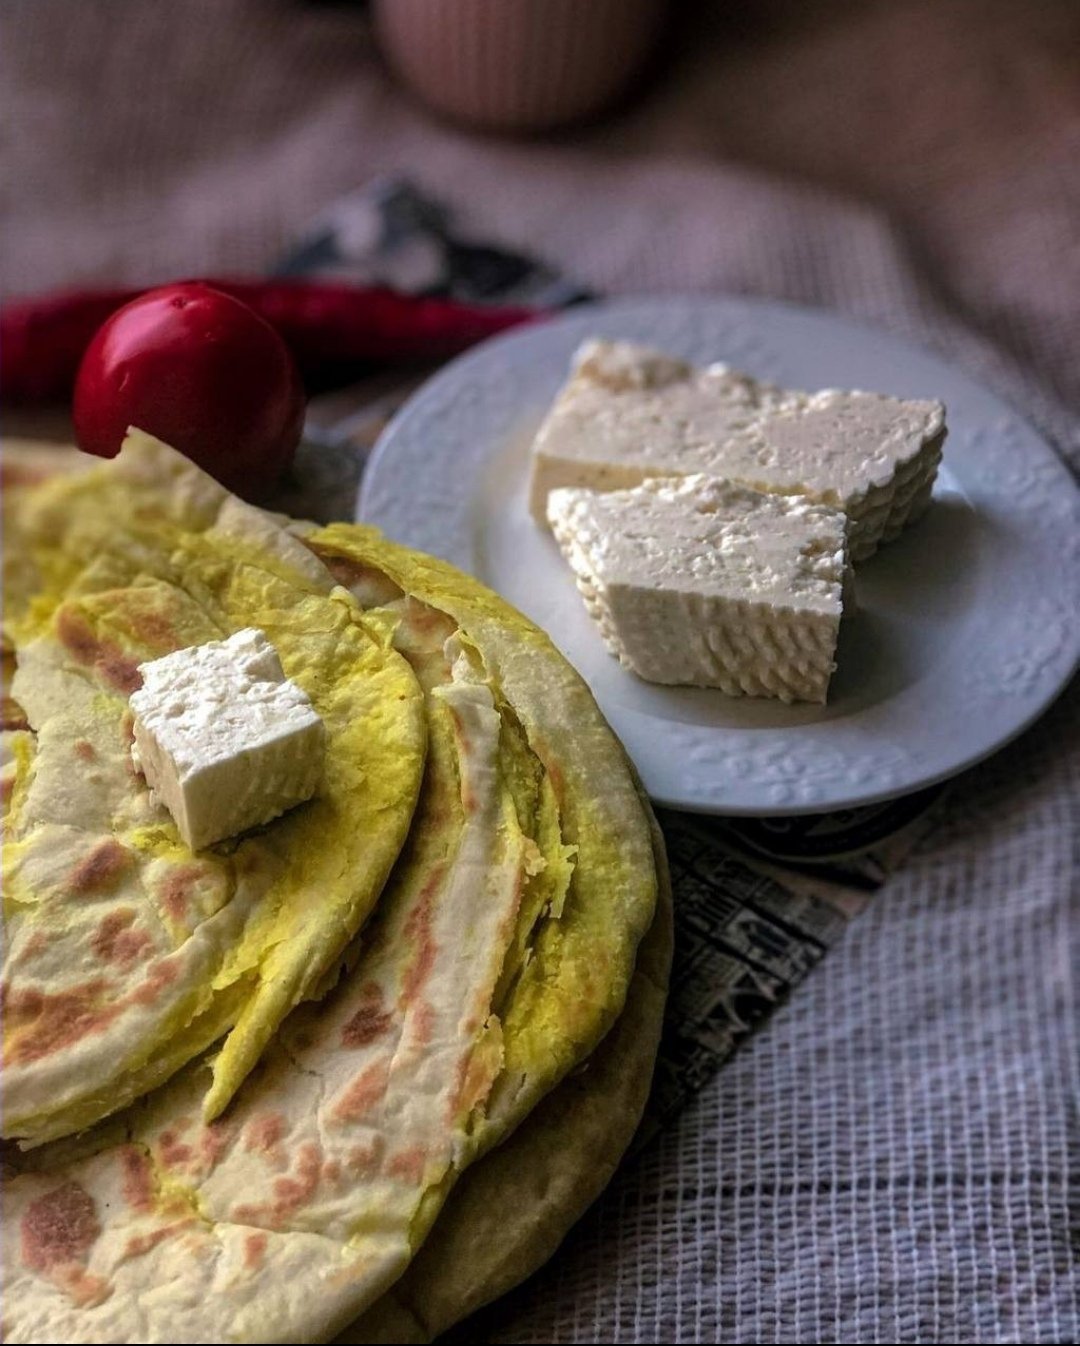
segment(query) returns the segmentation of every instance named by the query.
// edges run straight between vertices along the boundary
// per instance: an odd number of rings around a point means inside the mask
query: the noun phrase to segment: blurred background
[[[950,321],[974,336],[957,358],[1005,384],[1035,370],[1046,394],[1080,407],[1080,367],[1071,342],[1080,324],[1080,6],[1059,0],[749,0],[695,4],[642,0],[384,0],[375,4],[294,0],[4,0],[0,52],[2,150],[0,283],[7,298],[89,281],[149,283],[190,275],[268,272],[337,200],[380,177],[405,177],[450,209],[475,236],[534,256],[594,292],[681,290],[754,293],[836,307],[950,348]]]

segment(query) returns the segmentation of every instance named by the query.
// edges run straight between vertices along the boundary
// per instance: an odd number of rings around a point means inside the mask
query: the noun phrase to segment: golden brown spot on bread
[[[4,1064],[26,1064],[50,1055],[108,1027],[122,1011],[122,1002],[108,999],[113,984],[98,977],[60,992],[50,993],[34,988],[9,993],[6,987],[3,999],[3,1012],[7,1039],[4,1052]]]
[[[110,651],[102,656],[95,664],[95,670],[106,684],[124,695],[129,696],[142,687],[142,676],[138,668],[139,660],[116,651]]]
[[[385,1094],[389,1075],[389,1060],[384,1058],[367,1066],[347,1088],[333,1108],[332,1116],[337,1121],[344,1123],[360,1121]]]
[[[368,578],[373,570],[372,567],[348,558],[321,551],[315,545],[308,548],[319,556],[332,576],[338,583],[347,588],[354,583]]]
[[[162,1165],[167,1168],[176,1168],[186,1166],[193,1157],[194,1152],[191,1146],[180,1140],[179,1132],[182,1128],[178,1124],[163,1130],[156,1144],[157,1155]]]
[[[322,1170],[322,1157],[318,1145],[307,1143],[300,1147],[297,1158],[297,1178],[280,1177],[275,1180],[273,1187],[276,1199],[274,1205],[275,1213],[283,1217],[297,1210],[309,1200],[317,1188]]]
[[[426,1165],[426,1153],[422,1146],[414,1145],[390,1157],[386,1165],[386,1172],[388,1176],[401,1179],[411,1184],[416,1184],[422,1181]]]
[[[253,1118],[245,1130],[243,1145],[245,1150],[270,1156],[276,1154],[285,1130],[285,1117],[279,1113],[266,1113]]]
[[[153,1173],[149,1158],[143,1150],[133,1145],[125,1145],[118,1152],[122,1173],[122,1190],[124,1198],[132,1209],[144,1213],[152,1210],[154,1193]]]
[[[14,966],[21,967],[37,958],[50,947],[50,941],[48,935],[43,930],[37,930],[29,938],[13,960]]]
[[[286,1219],[308,1203],[318,1187],[322,1165],[322,1156],[318,1145],[309,1142],[300,1146],[296,1157],[296,1177],[278,1177],[273,1184],[273,1199],[267,1202],[236,1205],[231,1212],[231,1218],[238,1223],[266,1223],[272,1228],[280,1228]]]
[[[414,639],[419,638],[429,649],[434,648],[441,652],[446,640],[460,629],[456,621],[443,611],[419,599],[409,596],[405,605],[405,617],[409,632]]]
[[[413,1044],[418,1047],[425,1046],[431,1039],[435,1017],[433,1007],[426,1001],[420,1003],[413,1008],[410,1021],[410,1036]]]
[[[128,1258],[143,1256],[166,1240],[192,1227],[196,1222],[193,1216],[171,1223],[149,1232],[130,1237],[125,1245],[123,1257]]]
[[[561,807],[564,801],[565,787],[565,782],[562,770],[546,751],[538,746],[534,749],[543,764],[557,804]]]
[[[57,616],[56,623],[57,636],[63,646],[79,664],[92,666],[101,653],[101,643],[84,617],[71,607],[62,607]]]
[[[213,1169],[236,1135],[237,1123],[219,1119],[203,1127],[198,1144],[200,1158],[207,1169]]]
[[[167,985],[175,981],[179,973],[176,965],[162,961],[152,965],[142,983],[124,997],[115,997],[114,983],[104,978],[95,978],[59,992],[49,993],[34,987],[15,991],[5,985],[0,996],[0,1010],[5,1022],[4,1064],[24,1064],[41,1059],[108,1028],[123,1011],[134,1004],[153,1004]]]
[[[128,998],[129,1003],[146,1006],[152,1005],[160,998],[162,991],[175,982],[179,975],[179,970],[175,963],[160,961],[150,967],[142,983],[131,992]]]
[[[70,886],[74,893],[84,895],[105,892],[112,888],[133,862],[133,856],[126,848],[113,838],[107,838],[98,843],[79,863],[71,873]]]
[[[359,990],[360,1004],[344,1025],[341,1032],[341,1044],[347,1048],[356,1048],[368,1045],[389,1030],[393,1022],[393,1015],[385,1009],[380,988],[375,983],[369,983]]]
[[[7,731],[27,730],[30,726],[25,712],[21,706],[13,697],[4,695],[0,701],[0,729]]]
[[[24,462],[18,462],[5,458],[0,458],[0,484],[5,489],[23,486],[33,486],[43,481],[50,475],[51,469],[43,466],[32,466]]]
[[[306,538],[304,543],[323,563],[336,582],[351,591],[362,606],[377,606],[403,597],[403,590],[388,576],[376,566],[326,550]]]
[[[433,909],[435,897],[442,883],[446,868],[445,862],[434,867],[405,923],[405,938],[416,951],[405,971],[402,987],[402,1002],[405,1008],[410,1007],[429,976],[435,961],[437,950],[433,934]]]
[[[358,1176],[369,1176],[379,1169],[384,1146],[380,1137],[368,1145],[359,1145],[351,1147],[346,1154],[345,1165],[350,1172]]]
[[[90,1274],[83,1268],[76,1265],[58,1269],[51,1278],[58,1287],[65,1291],[76,1305],[81,1308],[93,1307],[101,1303],[113,1293],[113,1286],[104,1278]]]
[[[103,961],[113,963],[125,968],[130,967],[151,944],[151,936],[144,930],[131,930],[137,914],[133,908],[123,908],[109,913],[102,919],[93,935],[91,946],[96,956]]]
[[[114,643],[98,637],[85,617],[74,608],[68,606],[60,609],[56,621],[57,636],[63,646],[79,664],[93,668],[95,672],[108,686],[125,695],[129,695],[143,684],[138,668],[139,659],[123,651]]]
[[[250,1270],[256,1270],[260,1268],[264,1260],[268,1239],[266,1234],[259,1233],[248,1235],[245,1240],[244,1251],[244,1259],[245,1267]]]
[[[82,761],[88,763],[92,762],[97,758],[97,753],[92,743],[84,738],[76,740],[74,744],[74,751],[76,756]]]
[[[202,893],[209,895],[209,900],[202,903],[202,909],[210,908],[216,910],[224,899],[226,883],[225,875],[218,867],[208,862],[195,861],[171,867],[155,885],[154,894],[169,918],[179,924],[184,923],[191,912],[194,901]]]
[[[186,865],[169,871],[159,890],[162,904],[168,915],[177,922],[183,921],[188,913],[191,897],[196,887],[198,871],[196,867]]]
[[[79,1184],[72,1181],[58,1186],[30,1203],[23,1214],[20,1227],[21,1260],[28,1269],[44,1274],[60,1266],[77,1262],[85,1257],[102,1231],[93,1199]]]
[[[146,607],[141,604],[136,609],[129,604],[125,611],[132,634],[143,644],[160,654],[170,653],[179,647],[180,640],[174,625],[161,611]]]

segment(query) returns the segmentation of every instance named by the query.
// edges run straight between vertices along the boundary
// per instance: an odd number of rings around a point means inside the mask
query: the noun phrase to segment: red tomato
[[[243,302],[201,283],[190,282],[153,289],[119,309],[100,328],[83,356],[74,393],[74,422],[79,448],[105,458],[116,456],[129,426],[136,426],[175,447],[236,493],[251,499],[264,498],[275,486],[292,458],[301,435],[305,403],[302,384],[293,358],[277,331]]]

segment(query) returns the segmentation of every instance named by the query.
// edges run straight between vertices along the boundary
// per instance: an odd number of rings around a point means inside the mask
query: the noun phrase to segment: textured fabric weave
[[[600,292],[683,290],[761,294],[844,310],[929,345],[1013,401],[1080,468],[1080,15],[1071,4],[909,3],[717,6],[709,28],[686,39],[640,100],[616,119],[543,143],[483,140],[432,122],[395,89],[376,63],[360,6],[247,1],[8,0],[0,19],[0,110],[4,127],[0,280],[9,294],[87,279],[146,281],[202,271],[264,271],[322,207],[376,175],[403,171],[483,224],[485,235],[542,256],[557,270]],[[1080,1338],[1076,1236],[1080,1182],[1080,1049],[1075,981],[1080,967],[1080,718],[1075,686],[1034,730],[956,784],[945,819],[801,986],[671,1128],[637,1157],[541,1276],[469,1328],[499,1341],[1070,1341]]]

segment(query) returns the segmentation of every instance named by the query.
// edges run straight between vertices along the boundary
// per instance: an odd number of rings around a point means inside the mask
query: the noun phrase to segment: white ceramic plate
[[[652,798],[673,807],[727,814],[770,814],[822,811],[870,803],[940,781],[983,758],[1029,725],[1068,681],[1080,654],[1080,492],[1054,451],[1002,401],[927,353],[838,317],[767,302],[669,298],[598,305],[495,339],[445,368],[410,400],[383,434],[366,474],[358,514],[404,544],[436,554],[477,575],[546,629],[587,681],[635,761]],[[697,362],[722,360],[762,378],[808,389],[838,386],[945,400],[950,431],[934,501],[921,521],[858,570],[859,612],[844,624],[827,708],[727,697],[715,690],[665,688],[640,681],[608,654],[552,538],[533,524],[525,506],[530,437],[565,376],[572,350],[589,335],[639,339]]]

